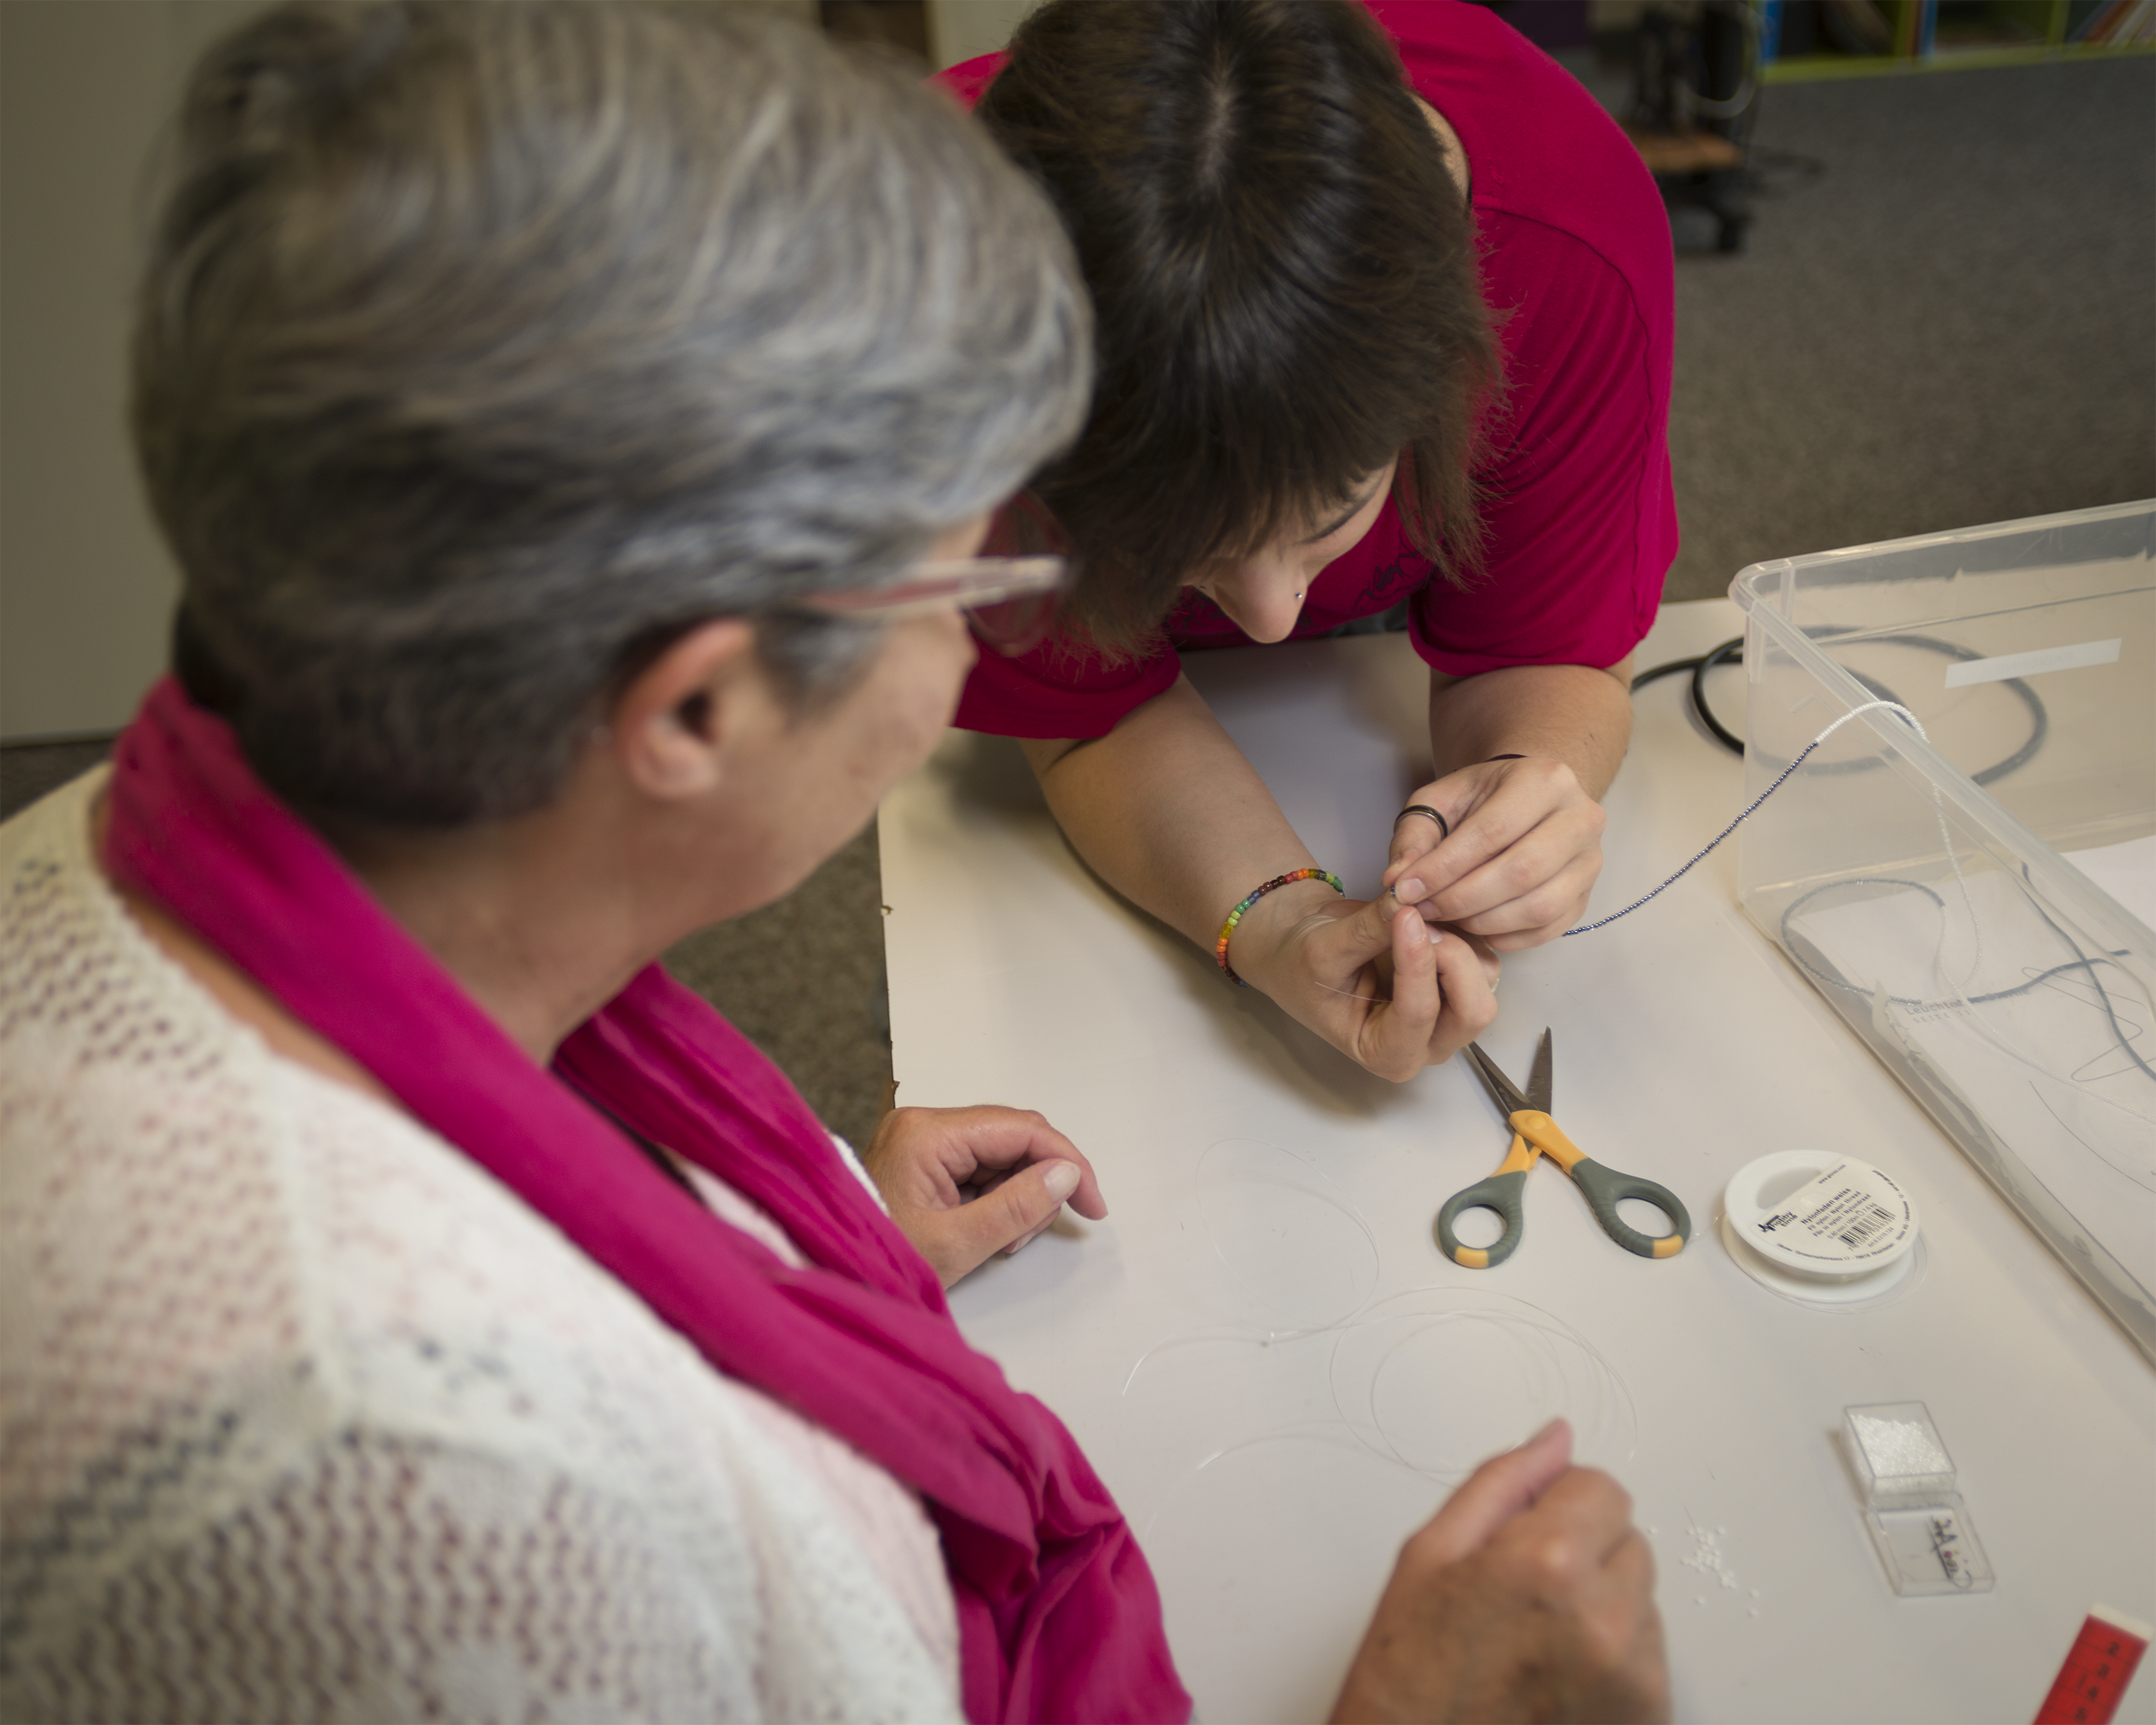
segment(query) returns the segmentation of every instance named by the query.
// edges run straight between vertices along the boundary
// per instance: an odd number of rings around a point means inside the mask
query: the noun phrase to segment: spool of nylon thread
[[[1775,1291],[1806,1304],[1845,1305],[1874,1299],[1903,1283],[1918,1263],[1920,1221],[1912,1199],[1889,1174],[1861,1159],[1820,1150],[1796,1149],[1759,1158],[1738,1171],[1725,1187],[1721,1227],[1725,1245],[1748,1275]]]

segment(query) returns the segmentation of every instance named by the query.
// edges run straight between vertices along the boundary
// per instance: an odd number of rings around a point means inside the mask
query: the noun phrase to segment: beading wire
[[[1912,713],[1897,701],[1876,701],[1856,706],[1827,727],[1799,752],[1770,784],[1716,837],[1675,873],[1637,901],[1599,920],[1565,931],[1562,938],[1598,930],[1645,906],[1681,878],[1731,835],[1840,726],[1868,711],[1886,710],[1897,712],[1922,737],[1922,728]]]

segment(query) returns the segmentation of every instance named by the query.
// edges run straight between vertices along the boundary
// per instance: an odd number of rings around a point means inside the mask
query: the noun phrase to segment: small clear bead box
[[[1923,1402],[1910,1401],[1845,1408],[1849,1454],[1866,1505],[1866,1519],[1894,1590],[1904,1596],[1989,1591],[1995,1578],[1958,1492],[1955,1466]]]

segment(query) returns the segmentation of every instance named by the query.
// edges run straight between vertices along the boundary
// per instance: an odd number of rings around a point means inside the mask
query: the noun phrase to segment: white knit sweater
[[[87,823],[101,776],[93,774],[0,829],[0,1719],[305,1720],[949,1719],[957,1716],[957,1625],[935,1532],[915,1497],[855,1452],[711,1368],[641,1303],[480,1168],[405,1116],[274,1055],[142,935],[90,863]]]

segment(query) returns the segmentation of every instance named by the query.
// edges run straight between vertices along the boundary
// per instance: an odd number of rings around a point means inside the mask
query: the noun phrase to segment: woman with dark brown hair
[[[1677,539],[1666,439],[1673,315],[1670,235],[1653,183],[1617,128],[1564,72],[1484,8],[1433,0],[1050,0],[1021,27],[1007,56],[968,63],[945,78],[1058,202],[1095,298],[1101,371],[1087,430],[1000,519],[996,547],[1066,551],[1078,567],[1060,639],[974,670],[958,722],[1021,739],[1065,834],[1111,885],[1216,953],[1220,966],[1375,1071],[1400,1081],[1454,1052],[1491,1019],[1496,955],[1553,939],[1580,915],[1600,865],[1601,806],[1630,735],[1629,655],[1650,624]],[[1430,675],[1431,780],[1407,797],[1375,901],[1346,899],[1178,669],[1182,650],[1319,636],[1399,610]]]
[[[1189,1717],[1150,1572],[1116,1505],[1062,1424],[960,1334],[942,1289],[1060,1211],[1106,1214],[1084,1153],[1037,1117],[1001,1107],[896,1110],[857,1161],[754,1047],[658,963],[682,935],[792,891],[936,746],[978,642],[994,651],[1060,569],[974,557],[990,509],[1078,430],[1091,375],[1086,295],[1053,211],[998,151],[902,69],[858,60],[755,7],[319,0],[254,14],[212,49],[187,85],[136,310],[131,417],[145,487],[183,575],[175,658],[102,768],[0,825],[0,1719],[1165,1721]],[[1667,1712],[1652,1558],[1614,1481],[1570,1462],[1563,1421],[1480,1469],[1405,1546],[1342,1691],[1343,1718],[1632,1718]]]

